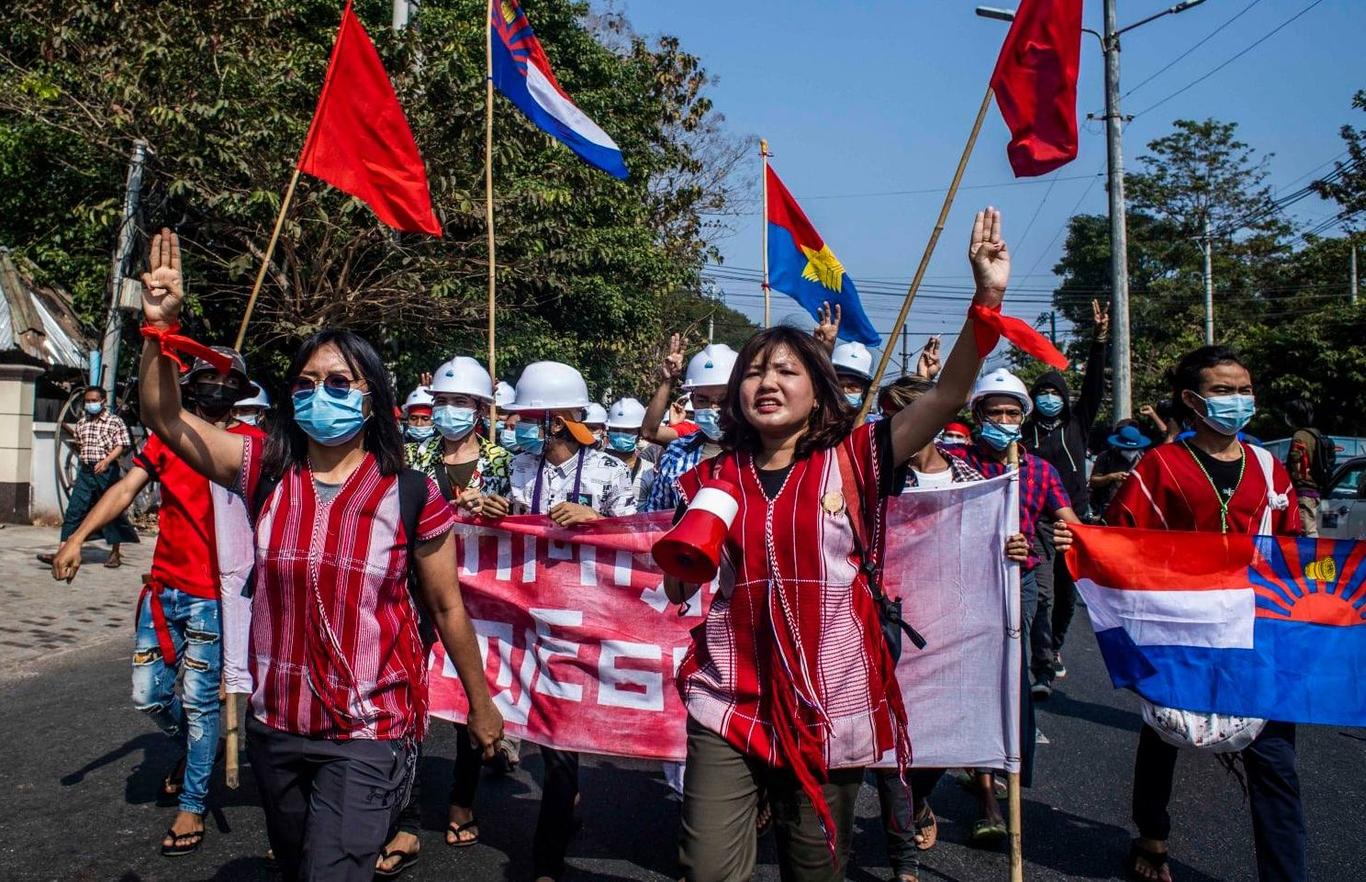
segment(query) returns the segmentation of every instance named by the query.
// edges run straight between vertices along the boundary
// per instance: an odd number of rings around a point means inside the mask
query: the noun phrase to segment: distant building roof
[[[67,293],[61,289],[36,287],[32,281],[20,273],[11,258],[8,249],[0,247],[0,322],[0,353],[16,352],[52,368],[70,368],[84,371],[88,364],[88,353],[93,344],[82,332]]]

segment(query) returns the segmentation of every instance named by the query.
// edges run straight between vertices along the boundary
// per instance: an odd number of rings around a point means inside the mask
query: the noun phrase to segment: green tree
[[[127,151],[136,136],[151,143],[142,226],[172,225],[183,235],[196,333],[213,341],[231,340],[317,98],[339,17],[336,0],[206,0],[180,9],[146,0],[80,0],[57,7],[37,0],[14,0],[0,24],[0,169],[16,186],[0,195],[0,236],[44,278],[68,285],[92,330],[102,325],[107,261],[114,241]],[[618,16],[588,18],[586,4],[569,0],[539,0],[528,11],[563,86],[621,144],[632,173],[623,183],[590,168],[535,128],[501,97],[495,98],[495,169],[500,375],[513,378],[527,361],[551,357],[578,365],[595,387],[628,388],[646,372],[656,340],[681,323],[669,305],[699,296],[699,273],[737,192],[730,172],[745,153],[745,142],[727,136],[707,94],[708,75],[674,38],[645,41]],[[428,0],[405,32],[392,34],[385,0],[359,0],[357,10],[381,52],[426,163],[444,238],[392,234],[363,205],[316,180],[302,179],[247,338],[249,360],[278,367],[300,338],[324,326],[349,326],[367,335],[389,358],[403,387],[453,352],[484,353],[486,323],[483,169],[485,8],[483,0]]]

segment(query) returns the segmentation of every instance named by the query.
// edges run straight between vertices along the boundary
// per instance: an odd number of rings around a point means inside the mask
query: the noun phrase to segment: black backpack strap
[[[398,487],[401,519],[407,539],[407,546],[410,562],[412,561],[418,542],[419,523],[422,511],[426,504],[428,496],[427,484],[428,476],[423,472],[412,469],[403,469],[398,476]]]
[[[451,482],[449,474],[445,466],[444,461],[438,460],[432,477],[445,499],[449,502],[455,501],[457,497],[456,491]],[[425,494],[423,500],[425,504]]]

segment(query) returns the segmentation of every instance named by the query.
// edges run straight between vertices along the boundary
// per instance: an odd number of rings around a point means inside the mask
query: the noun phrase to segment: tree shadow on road
[[[1047,702],[1036,705],[1039,711],[1072,718],[1129,732],[1138,732],[1143,724],[1142,715],[1133,711],[1071,697],[1064,692],[1058,690]]]

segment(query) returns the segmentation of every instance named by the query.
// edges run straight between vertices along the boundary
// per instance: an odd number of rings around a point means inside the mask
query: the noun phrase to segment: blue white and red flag
[[[620,148],[606,132],[578,108],[557,81],[548,59],[527,18],[516,0],[493,0],[490,4],[490,22],[492,45],[492,78],[495,87],[510,100],[538,127],[564,144],[586,162],[620,179],[626,178],[628,173]]]
[[[1155,704],[1181,709],[1302,723],[1366,727],[1366,542],[1358,541],[1073,526],[1077,542],[1068,557],[1069,568],[1084,599],[1114,686],[1129,688]]]

